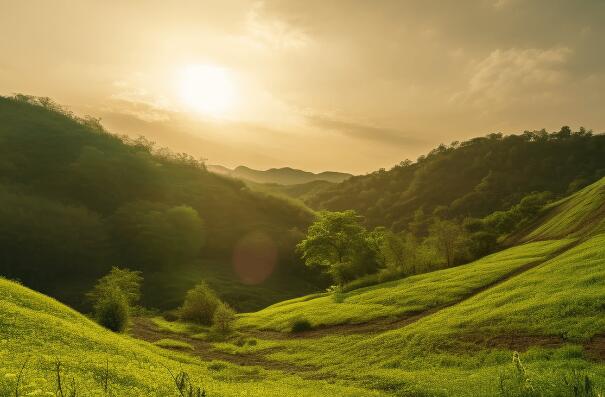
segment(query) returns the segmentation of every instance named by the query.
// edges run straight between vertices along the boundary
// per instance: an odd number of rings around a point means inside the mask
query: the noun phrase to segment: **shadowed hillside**
[[[90,288],[94,280],[116,265],[144,271],[147,292],[143,298],[147,304],[172,307],[181,300],[186,289],[202,278],[206,278],[229,300],[238,307],[250,309],[312,289],[315,278],[299,261],[292,249],[313,217],[309,210],[272,196],[250,191],[243,182],[208,172],[202,163],[185,154],[178,154],[158,148],[144,139],[133,140],[107,133],[95,118],[80,119],[63,110],[50,100],[18,96],[0,100],[0,273],[77,306],[82,305],[82,293]],[[236,248],[253,255],[258,245],[276,252],[269,269],[254,269],[254,263],[240,263],[235,271],[232,259]]]

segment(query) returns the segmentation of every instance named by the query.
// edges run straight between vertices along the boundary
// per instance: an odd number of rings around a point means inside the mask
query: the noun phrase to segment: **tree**
[[[353,209],[341,212],[330,212],[326,211],[320,212],[316,221],[309,227],[306,238],[297,245],[297,250],[301,253],[306,266],[318,266],[326,268],[328,273],[332,276],[335,282],[340,285],[348,279],[352,278],[351,271],[361,252],[367,248],[365,239],[367,230],[361,225],[359,217]]]
[[[105,293],[95,305],[95,316],[99,324],[112,331],[117,332],[123,332],[127,327],[130,315],[130,306],[127,297],[120,289],[114,287],[104,292]]]
[[[202,281],[193,288],[188,291],[182,306],[179,310],[179,314],[182,320],[189,321],[205,325],[210,325],[217,309],[221,302],[212,289],[208,285],[208,284]]]
[[[230,306],[226,304],[221,302],[217,307],[213,316],[212,323],[213,328],[217,331],[222,334],[227,334],[231,332],[235,318],[235,312]]]
[[[113,294],[116,290],[121,292],[126,300],[129,306],[133,306],[137,304],[141,296],[141,284],[143,279],[140,271],[134,271],[124,268],[112,267],[111,271],[105,276],[98,280],[94,287],[87,295],[88,298],[95,306],[107,296]]]
[[[454,265],[462,244],[465,240],[465,231],[459,224],[446,220],[436,219],[429,229],[430,235],[435,238],[436,243],[439,249],[446,261],[448,268]]]
[[[129,319],[131,308],[139,301],[141,294],[140,290],[142,281],[141,272],[113,267],[107,275],[98,280],[97,285],[86,295],[93,304],[95,317],[100,324],[109,329],[116,332],[122,332],[126,329]]]
[[[123,255],[129,262],[141,266],[153,265],[157,269],[164,266],[185,263],[195,258],[198,254],[204,242],[204,225],[196,210],[186,205],[170,207],[160,203],[138,201],[124,205],[118,209],[112,218],[113,231],[114,237],[119,244]]]

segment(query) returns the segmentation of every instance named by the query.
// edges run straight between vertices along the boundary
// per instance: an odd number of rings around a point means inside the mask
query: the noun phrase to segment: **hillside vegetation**
[[[160,397],[181,396],[172,377],[185,370],[194,385],[202,387],[209,396],[305,396],[312,397],[326,393],[342,396],[359,396],[362,391],[343,382],[309,381],[277,371],[267,371],[260,368],[246,368],[219,361],[207,362],[179,353],[169,352],[153,345],[107,331],[81,315],[52,299],[9,281],[0,278],[0,396],[58,396],[57,363],[63,382],[63,390],[66,396],[75,388],[77,396],[97,396]],[[383,394],[376,392],[368,395],[379,396]]]
[[[380,170],[367,175],[353,177],[339,184],[325,188],[306,200],[307,204],[316,209],[339,210],[354,209],[364,216],[368,226],[384,226],[399,230],[415,228],[434,215],[448,218],[483,217],[497,211],[508,209],[530,193],[547,191],[557,196],[564,196],[592,183],[605,176],[605,135],[596,135],[583,129],[574,132],[564,126],[560,131],[549,133],[543,130],[508,136],[493,134],[463,142],[455,142],[448,146],[442,145],[414,162],[407,160],[389,170]]]
[[[0,274],[20,279],[24,284],[82,308],[82,296],[99,276],[116,264],[143,271],[146,280],[143,300],[146,304],[169,308],[180,302],[186,289],[204,277],[239,308],[248,310],[315,289],[317,278],[303,266],[293,252],[293,248],[312,219],[312,213],[303,206],[268,195],[251,191],[243,182],[208,172],[203,164],[189,156],[158,148],[143,138],[133,140],[107,133],[96,119],[75,117],[47,99],[18,96],[0,100]],[[255,279],[256,286],[246,285],[248,275],[236,272],[231,261],[235,249],[253,256],[259,246],[276,251],[274,267],[266,279]]]
[[[10,281],[0,279],[0,358],[0,393],[15,395],[53,395],[57,389],[57,361],[66,390],[76,384],[80,395],[179,396],[169,372],[185,371],[192,382],[203,387],[209,396],[319,396],[575,396],[594,397],[602,395],[605,385],[605,232],[598,228],[580,228],[561,237],[520,244],[466,265],[449,268],[365,288],[311,295],[279,303],[255,313],[240,314],[233,334],[217,338],[208,327],[153,318],[136,318],[128,332],[146,342],[110,333],[74,311],[49,298]],[[587,224],[601,225],[605,214],[593,210],[603,204],[599,182],[546,209],[535,230],[565,218],[569,225]],[[291,331],[303,320],[309,325],[297,332]]]
[[[569,236],[586,236],[595,234],[601,232],[605,232],[605,178],[583,189],[578,193],[562,199],[547,206],[541,212],[541,217],[543,221],[539,226],[525,237],[526,240],[557,238]]]

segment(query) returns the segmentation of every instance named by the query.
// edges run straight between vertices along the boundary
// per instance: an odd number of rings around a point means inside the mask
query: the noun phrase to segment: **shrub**
[[[306,319],[299,319],[295,321],[294,321],[292,325],[291,331],[294,333],[307,331],[312,329],[311,323]]]
[[[227,334],[231,332],[233,327],[233,324],[235,320],[235,312],[230,306],[226,304],[221,302],[217,307],[214,313],[213,320],[213,329],[223,334]]]
[[[106,275],[99,279],[93,289],[87,293],[87,298],[95,305],[104,298],[107,293],[113,289],[117,288],[122,292],[127,301],[130,306],[136,305],[140,298],[141,294],[141,284],[143,280],[140,271],[134,271],[124,268],[112,267],[111,271]]]
[[[95,305],[95,316],[98,322],[104,327],[115,332],[123,332],[126,328],[128,324],[130,313],[128,300],[122,291],[114,287],[114,289],[108,290],[105,293]]]
[[[179,311],[180,318],[185,321],[189,321],[205,325],[210,325],[213,319],[216,309],[221,302],[214,292],[205,282],[201,282],[193,288],[187,292],[184,302]]]

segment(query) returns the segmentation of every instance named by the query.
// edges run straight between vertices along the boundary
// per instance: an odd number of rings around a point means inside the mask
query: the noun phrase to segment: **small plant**
[[[95,315],[97,320],[101,325],[110,330],[116,332],[123,332],[127,327],[129,320],[130,314],[128,301],[122,292],[118,289],[113,289],[109,291],[99,300],[95,306]]]
[[[189,321],[205,325],[210,325],[213,319],[216,310],[219,305],[220,301],[214,292],[205,282],[201,282],[193,288],[187,292],[186,297],[179,311],[180,318],[185,321]]]
[[[213,319],[213,329],[220,333],[224,335],[229,334],[233,328],[233,324],[235,320],[235,311],[228,305],[224,303],[220,303],[217,307],[214,314]]]
[[[308,331],[312,329],[312,326],[310,322],[306,319],[299,319],[295,321],[294,321],[291,328],[291,332],[296,333],[301,332]]]
[[[529,377],[525,368],[522,363],[518,352],[514,352],[512,360],[513,366],[513,371],[510,375],[500,374],[499,383],[499,390],[501,395],[507,397],[530,397],[538,395]]]
[[[207,397],[206,390],[196,385],[192,382],[190,377],[187,372],[181,370],[175,377],[168,367],[165,367],[168,371],[174,382],[175,386],[181,397]]]
[[[594,384],[591,380],[588,375],[579,372],[574,370],[569,374],[563,377],[563,383],[571,396],[578,397],[603,397],[603,390],[597,390]]]
[[[59,397],[77,397],[77,388],[75,378],[72,378],[71,386],[68,388],[63,380],[61,368],[62,364],[60,361],[57,361],[55,367],[56,378],[57,386],[57,390],[56,395]]]
[[[342,286],[340,285],[333,285],[326,289],[326,290],[330,295],[331,293],[332,298],[335,303],[342,303],[345,299],[345,294]]]

